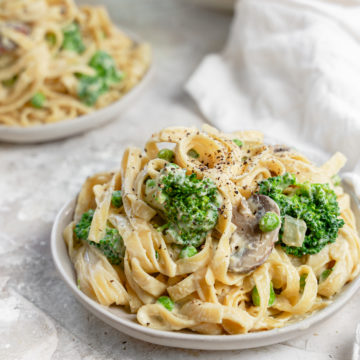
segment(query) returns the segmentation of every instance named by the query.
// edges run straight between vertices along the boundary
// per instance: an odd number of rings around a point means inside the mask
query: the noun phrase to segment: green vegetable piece
[[[61,48],[64,50],[72,51],[80,54],[81,53],[85,51],[85,45],[84,45],[79,25],[78,24],[74,22],[63,29],[63,42]]]
[[[124,78],[124,74],[116,69],[116,65],[114,60],[107,52],[99,50],[93,55],[88,65],[95,70],[97,77],[101,77],[103,79],[107,86],[120,81]]]
[[[156,202],[160,204],[161,205],[165,205],[166,201],[167,203],[168,197],[166,193],[165,192],[161,191],[160,191],[159,190],[157,198],[156,196],[155,198]]]
[[[303,291],[306,283],[306,279],[308,275],[309,274],[302,274],[300,277],[300,291]]]
[[[114,60],[110,55],[103,51],[97,51],[92,57],[88,65],[93,68],[96,74],[94,76],[90,76],[82,74],[78,75],[79,79],[78,92],[78,96],[86,105],[91,106],[95,104],[99,97],[108,91],[111,85],[120,81],[124,78],[124,74],[118,71]]]
[[[262,232],[268,232],[272,231],[277,228],[280,224],[280,220],[278,215],[276,213],[272,212],[268,212],[260,219],[259,226],[259,227]]]
[[[157,155],[158,158],[165,160],[169,162],[173,162],[175,155],[173,151],[169,149],[163,149],[159,151]]]
[[[91,209],[83,214],[80,220],[76,225],[74,229],[74,232],[76,236],[79,240],[87,240],[89,234],[90,228],[94,213],[94,210]]]
[[[276,295],[273,287],[273,283],[271,281],[270,283],[270,292],[268,306],[272,306],[274,304],[276,297]]]
[[[157,231],[161,233],[165,230],[169,228],[169,224],[167,223],[165,224],[164,224],[160,226],[157,227]]]
[[[331,268],[329,269],[327,269],[322,272],[319,278],[319,283],[323,282],[324,281],[328,278],[331,273],[333,269]]]
[[[48,33],[45,35],[45,39],[49,44],[50,46],[54,46],[56,43],[56,35],[53,33]]]
[[[77,279],[77,286],[79,290],[80,288],[80,279]]]
[[[254,288],[252,290],[252,295],[251,293],[253,305],[256,306],[260,306],[260,297],[256,286],[254,286]],[[273,288],[273,284],[274,283],[270,282],[270,292],[269,297],[268,306],[272,306],[274,304],[276,297],[276,295]]]
[[[339,186],[341,183],[341,179],[339,175],[337,174],[333,176],[332,176],[331,180],[332,180],[334,186]]]
[[[282,242],[288,246],[297,247],[301,247],[304,241],[307,228],[305,221],[301,219],[297,219],[287,215],[285,215],[284,220],[283,233],[282,238]]]
[[[280,176],[269,178],[259,183],[259,187],[260,189],[259,193],[262,194],[266,195],[268,193],[272,194],[273,193],[280,194],[291,185],[296,185],[296,179],[294,175],[288,173],[284,173],[286,174]]]
[[[155,251],[155,257],[158,262],[159,259],[159,255],[158,251]]]
[[[122,263],[125,253],[125,246],[122,238],[117,229],[106,227],[106,232],[104,238],[99,241],[98,243],[88,240],[89,231],[90,231],[91,224],[94,214],[94,210],[89,210],[83,214],[80,220],[76,225],[74,229],[74,233],[79,240],[87,241],[91,245],[97,247],[108,259],[113,265],[118,265]]]
[[[240,147],[243,146],[243,142],[241,140],[237,139],[233,139],[233,141],[236,145]]]
[[[123,205],[122,196],[122,194],[120,190],[116,191],[115,190],[112,194],[112,197],[111,202],[114,207],[119,208]]]
[[[307,197],[310,198],[312,197],[312,187],[310,183],[309,182],[305,182],[305,183],[299,185],[299,194]]]
[[[197,254],[198,251],[197,250],[194,246],[190,245],[188,246],[186,246],[180,251],[179,258],[186,258],[191,257]]]
[[[150,188],[153,188],[157,185],[156,184],[155,180],[154,180],[150,178],[150,180],[149,178],[146,182],[146,186]]]
[[[200,155],[199,154],[195,149],[190,149],[187,154],[188,156],[193,158],[195,159],[199,158]]]
[[[252,301],[254,306],[260,306],[260,297],[256,286],[254,286],[254,288],[252,290],[252,295],[251,293]]]
[[[103,239],[101,239],[98,244],[89,240],[90,245],[96,246],[107,258],[111,264],[116,265],[121,264],[125,254],[125,248],[122,237],[120,235],[117,229],[106,227],[106,233]]]
[[[97,77],[93,77],[85,75],[81,75],[79,78],[78,91],[77,93],[80,100],[89,106],[93,106],[96,102],[99,97],[100,96],[108,91],[108,88],[104,82],[102,78]]]
[[[18,78],[18,75],[15,75],[10,78],[5,80],[2,80],[2,85],[9,88],[10,87],[12,87],[14,85]]]
[[[157,303],[158,303],[164,306],[167,310],[172,311],[174,309],[174,305],[175,305],[173,301],[167,296],[162,296],[157,299]]]
[[[38,92],[34,94],[30,101],[31,105],[34,107],[39,109],[43,107],[46,100],[46,98],[44,94],[40,92]]]
[[[198,179],[196,174],[187,175],[185,170],[172,163],[167,163],[161,171],[156,179],[147,180],[145,190],[145,200],[151,206],[159,210],[159,213],[162,217],[167,222],[156,230],[161,231],[165,231],[165,235],[169,243],[174,243],[183,246],[191,245],[196,248],[200,246],[205,240],[206,236],[216,225],[218,218],[219,208],[222,202],[222,198],[213,181],[208,178]]]
[[[271,197],[278,205],[281,212],[281,226],[279,234],[279,241],[286,253],[300,257],[304,255],[317,253],[328,244],[336,241],[339,229],[344,226],[344,221],[340,217],[340,211],[335,192],[330,187],[328,184],[322,184],[298,183],[294,175],[286,173],[283,175],[270,178],[259,183],[259,193]],[[301,246],[292,246],[285,243],[284,235],[285,225],[285,216],[287,216],[305,221],[306,227],[304,238]]]

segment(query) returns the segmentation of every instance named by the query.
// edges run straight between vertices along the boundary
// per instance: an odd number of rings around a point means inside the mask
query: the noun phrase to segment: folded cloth
[[[236,10],[228,41],[222,53],[206,56],[186,85],[186,89],[195,100],[203,114],[210,122],[224,131],[231,131],[239,129],[259,129],[274,138],[279,142],[292,144],[300,150],[309,149],[328,155],[337,151],[343,152],[349,159],[345,169],[360,172],[360,1],[351,0],[239,0],[236,6]]]

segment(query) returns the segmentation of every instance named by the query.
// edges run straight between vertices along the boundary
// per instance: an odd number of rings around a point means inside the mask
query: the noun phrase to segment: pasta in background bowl
[[[64,127],[70,127],[69,133],[96,126],[114,116],[114,110],[102,111],[101,120],[96,121],[92,114],[100,109],[119,108],[120,99],[132,97],[134,91],[138,92],[137,88],[148,76],[151,60],[151,53],[149,45],[143,42],[136,36],[122,32],[112,23],[104,7],[85,6],[78,8],[73,1],[52,2],[48,0],[25,1],[21,0],[12,1],[4,0],[0,5],[0,139],[18,141],[27,138],[31,141],[47,140],[46,136],[53,138],[64,136]],[[53,126],[70,119],[74,122],[81,119],[77,124],[66,124],[58,127]],[[44,124],[50,127],[44,131]]]
[[[52,250],[55,262],[63,277],[83,303],[102,319],[121,330],[155,343],[201,349],[233,349],[265,345],[285,340],[298,335],[325,318],[344,304],[359,286],[359,239],[349,197],[334,177],[346,159],[339,153],[321,167],[317,167],[289,147],[264,145],[260,133],[246,131],[226,135],[206,125],[202,131],[192,128],[170,128],[153,135],[142,153],[137,147],[125,150],[120,171],[99,174],[87,179],[77,199],[63,209],[55,222],[52,237]],[[322,226],[329,218],[334,227],[317,238]],[[158,148],[160,143],[175,143],[174,150]],[[298,211],[304,204],[310,207],[293,218],[291,211]],[[174,332],[180,330],[190,331],[208,335]],[[62,230],[68,247],[69,258],[62,238]],[[76,283],[69,256],[76,270]],[[358,219],[358,204],[353,207]],[[307,216],[314,210],[313,219]],[[283,223],[269,221],[276,218]],[[135,314],[140,325],[134,323]],[[193,221],[188,221],[187,212]]]

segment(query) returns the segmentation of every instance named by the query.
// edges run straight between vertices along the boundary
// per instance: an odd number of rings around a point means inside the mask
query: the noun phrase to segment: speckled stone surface
[[[189,0],[111,0],[103,1],[111,10],[111,15],[116,22],[138,33],[152,43],[154,50],[155,73],[152,82],[136,103],[111,124],[83,135],[51,143],[25,146],[0,143],[0,359],[72,359],[140,359],[172,359],[176,360],[187,359],[248,359],[293,359],[350,359],[355,327],[360,318],[359,293],[350,301],[346,307],[314,332],[292,341],[264,348],[243,351],[213,352],[173,349],[145,343],[131,338],[113,329],[96,318],[79,304],[57,274],[51,259],[49,241],[52,222],[56,213],[63,203],[74,196],[87,175],[119,166],[123,150],[130,144],[140,146],[155,131],[169,125],[201,125],[203,120],[193,103],[183,90],[184,83],[206,53],[219,51],[223,47],[231,21],[231,15],[196,6]]]

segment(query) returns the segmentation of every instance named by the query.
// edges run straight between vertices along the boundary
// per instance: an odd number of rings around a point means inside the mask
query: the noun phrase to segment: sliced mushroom
[[[247,273],[253,270],[265,262],[274,247],[274,243],[278,240],[279,227],[272,231],[268,232],[262,232],[259,227],[260,219],[268,212],[273,212],[280,216],[280,211],[278,205],[269,197],[264,195],[254,194],[246,201],[244,200],[237,209],[233,208],[233,213],[232,222],[237,226],[237,230],[235,231],[230,240],[230,245],[231,253],[229,266],[228,270],[235,273]]]
[[[27,35],[30,33],[30,28],[27,24],[19,22],[6,22],[8,23],[3,23],[0,28],[0,55],[9,52],[13,51],[17,48],[17,44],[13,42],[13,41],[1,34],[1,27],[7,28],[11,28],[11,29],[24,34]]]

